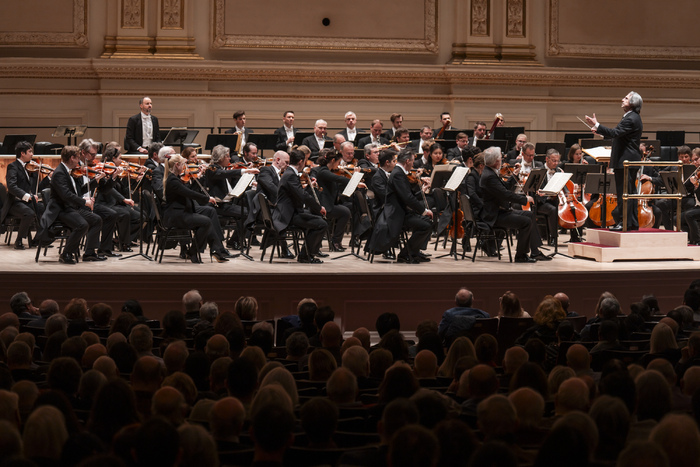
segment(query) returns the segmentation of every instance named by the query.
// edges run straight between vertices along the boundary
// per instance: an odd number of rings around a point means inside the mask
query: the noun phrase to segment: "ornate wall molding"
[[[122,18],[121,27],[127,29],[142,29],[144,26],[144,15],[145,17],[144,8],[144,0],[122,0],[121,16]]]
[[[561,38],[561,31],[567,29],[562,23],[561,13],[566,10],[564,0],[549,0],[549,9],[547,35],[547,45],[546,56],[551,57],[571,58],[578,57],[584,57],[588,59],[602,58],[625,59],[646,59],[684,61],[700,59],[700,47],[681,45],[676,46],[672,45],[647,46],[643,45],[617,45],[591,44],[585,43],[585,39],[580,43],[566,43]]]
[[[424,14],[423,37],[414,39],[404,39],[397,37],[390,40],[379,40],[375,38],[357,37],[308,36],[286,35],[277,35],[226,34],[226,0],[214,0],[213,17],[214,34],[211,45],[213,49],[279,49],[348,50],[366,52],[377,52],[398,51],[406,53],[437,53],[439,48],[438,41],[437,0],[423,0],[424,6]],[[390,27],[390,21],[385,24]]]
[[[477,37],[488,37],[490,34],[490,0],[472,0],[471,5],[471,35]]]
[[[87,33],[87,7],[86,0],[73,0],[72,11],[72,32],[46,32],[32,31],[20,32],[0,33],[0,47],[16,46],[27,47],[59,47],[88,48],[89,45]]]
[[[184,8],[185,0],[161,0],[161,29],[184,29]]]
[[[507,7],[506,36],[514,38],[523,38],[526,36],[525,25],[525,0],[507,0]]]

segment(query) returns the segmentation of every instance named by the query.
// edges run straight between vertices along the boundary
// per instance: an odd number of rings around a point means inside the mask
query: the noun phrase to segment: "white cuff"
[[[25,193],[22,198],[23,201],[28,202],[31,198],[31,194],[27,193]]]

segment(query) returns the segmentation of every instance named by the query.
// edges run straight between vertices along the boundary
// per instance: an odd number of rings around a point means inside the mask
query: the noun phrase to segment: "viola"
[[[574,183],[570,180],[565,184],[565,190],[559,193],[559,204],[558,208],[559,226],[563,228],[570,229],[582,227],[588,217],[588,212],[586,208],[582,203],[578,201],[575,195]],[[567,190],[567,194],[563,192]]]

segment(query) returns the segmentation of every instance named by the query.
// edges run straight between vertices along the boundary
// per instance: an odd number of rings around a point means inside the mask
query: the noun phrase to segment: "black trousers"
[[[93,212],[99,216],[102,221],[101,238],[99,244],[99,250],[104,251],[111,251],[113,248],[113,240],[114,230],[117,222],[118,214],[114,209],[104,204],[94,204]],[[88,247],[86,242],[86,250],[91,251]]]
[[[60,212],[57,219],[72,230],[66,242],[64,248],[64,253],[69,254],[78,253],[80,241],[87,233],[85,248],[86,252],[93,252],[98,246],[100,231],[102,227],[102,221],[100,217],[88,209],[83,209],[77,210],[72,209]]]
[[[326,218],[330,227],[332,221],[335,220],[335,225],[332,234],[332,242],[335,243],[341,244],[347,224],[351,216],[351,212],[349,208],[344,205],[334,205],[328,213],[327,211]]]
[[[307,212],[295,213],[291,220],[290,225],[306,230],[306,248],[302,248],[300,255],[302,258],[306,256],[306,249],[311,256],[315,255],[320,249],[324,233],[327,228],[327,224],[323,217]]]
[[[20,219],[20,223],[17,230],[18,235],[16,241],[17,243],[21,243],[22,239],[27,237],[32,224],[35,220],[43,215],[44,209],[44,204],[40,202],[35,203],[16,200],[9,209],[9,214]],[[34,206],[36,206],[37,212],[35,212]]]
[[[415,256],[421,251],[419,250],[426,248],[432,232],[432,221],[427,217],[411,212],[407,212],[404,218],[403,227],[404,230],[411,231],[412,233],[407,242],[405,250],[399,253],[401,254],[408,254]]]
[[[502,211],[499,215],[493,227],[509,229],[518,229],[516,255],[520,256],[525,255],[529,252],[534,255],[539,254],[539,248],[542,244],[541,238],[536,227],[536,216],[534,212],[530,211],[512,211]]]

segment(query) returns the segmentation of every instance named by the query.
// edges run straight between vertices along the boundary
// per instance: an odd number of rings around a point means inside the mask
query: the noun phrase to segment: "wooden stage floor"
[[[306,297],[315,298],[321,306],[330,305],[346,331],[365,326],[373,330],[376,317],[387,310],[400,315],[403,330],[413,330],[423,319],[439,320],[444,310],[453,306],[454,294],[460,286],[467,286],[475,295],[474,305],[496,316],[499,296],[509,289],[517,294],[526,310],[532,313],[545,295],[564,291],[570,296],[572,310],[591,317],[598,295],[605,290],[615,293],[627,313],[630,304],[641,299],[642,295],[653,294],[658,297],[663,313],[681,304],[683,293],[692,280],[700,278],[700,261],[645,261],[601,263],[558,255],[552,261],[529,264],[508,263],[507,255],[501,260],[479,256],[473,264],[470,259],[435,258],[448,250],[428,251],[434,258],[431,262],[414,265],[384,262],[380,257],[372,264],[353,257],[329,260],[342,254],[334,252],[319,265],[300,264],[294,261],[276,259],[272,264],[260,261],[260,251],[254,248],[255,261],[237,258],[225,263],[210,263],[204,254],[205,264],[192,264],[177,258],[177,250],[168,250],[161,264],[138,258],[123,260],[112,258],[100,263],[59,264],[56,248],[49,249],[47,256],[34,261],[35,250],[16,251],[3,243],[0,247],[0,280],[6,305],[13,293],[23,290],[28,292],[37,306],[42,299],[53,298],[63,307],[72,297],[84,297],[89,303],[107,302],[117,313],[126,299],[140,300],[147,317],[159,319],[168,310],[181,308],[181,296],[190,289],[198,289],[206,300],[218,302],[220,311],[230,309],[240,295],[254,295],[260,304],[259,319],[266,319],[294,313],[297,301]],[[559,250],[566,253],[566,246],[562,245]]]

